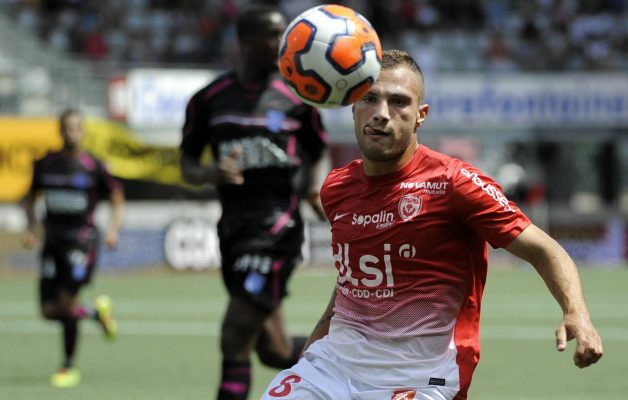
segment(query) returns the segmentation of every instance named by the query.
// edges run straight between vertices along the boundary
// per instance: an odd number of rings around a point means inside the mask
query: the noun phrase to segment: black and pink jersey
[[[295,181],[297,172],[304,162],[315,162],[320,158],[327,141],[327,134],[322,126],[320,115],[316,109],[301,102],[278,77],[274,77],[268,85],[245,85],[239,82],[235,73],[231,72],[220,77],[194,95],[188,103],[181,147],[182,152],[198,160],[207,145],[211,146],[212,155],[215,160],[228,155],[238,147],[243,151],[240,160],[244,173],[244,185],[218,184],[218,192],[223,208],[223,215],[238,214],[248,210],[271,210],[277,207],[288,208],[293,201],[292,196],[299,191]]]
[[[361,159],[329,173],[321,193],[324,208],[331,225],[333,255],[338,272],[335,311],[327,341],[327,356],[350,369],[347,373],[372,377],[373,384],[408,385],[408,379],[418,379],[417,385],[440,384],[458,391],[458,398],[464,398],[479,357],[479,328],[481,299],[487,272],[487,242],[496,247],[506,246],[530,224],[528,218],[504,196],[501,189],[494,181],[472,166],[420,145],[410,162],[399,171],[384,176],[365,176]]]
[[[93,215],[98,202],[103,199],[107,199],[113,190],[122,190],[120,183],[113,178],[102,163],[87,152],[81,152],[77,157],[69,156],[63,152],[52,152],[34,163],[31,193],[43,192],[46,206],[45,227],[47,241],[62,241],[67,242],[82,241],[82,237],[90,236],[95,228]]]
[[[303,224],[299,211],[299,201],[305,186],[303,180],[307,166],[318,161],[327,145],[327,134],[322,125],[320,115],[316,109],[300,101],[277,75],[272,77],[268,85],[245,85],[238,81],[235,71],[223,75],[195,94],[188,103],[180,148],[183,153],[195,159],[200,158],[206,146],[210,146],[214,160],[230,155],[237,147],[242,151],[239,160],[243,169],[244,181],[242,185],[218,184],[217,189],[222,208],[222,215],[218,226],[223,264],[233,258],[262,251],[288,252],[295,256],[299,254],[303,235]]]

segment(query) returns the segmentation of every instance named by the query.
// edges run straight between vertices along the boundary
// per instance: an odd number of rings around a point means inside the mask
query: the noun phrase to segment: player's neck
[[[241,83],[245,85],[265,85],[274,71],[260,70],[261,69],[241,67],[238,72],[238,78]]]
[[[410,162],[419,146],[418,140],[409,145],[403,153],[397,158],[386,161],[371,160],[363,157],[363,166],[364,174],[368,176],[379,176],[393,173],[402,169]]]
[[[81,150],[80,147],[67,147],[67,146],[63,148],[63,153],[68,156],[71,157],[77,157],[81,154]]]

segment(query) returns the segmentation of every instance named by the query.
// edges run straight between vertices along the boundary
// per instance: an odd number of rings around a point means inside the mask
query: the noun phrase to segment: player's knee
[[[51,320],[55,320],[58,319],[58,314],[57,310],[55,306],[51,304],[43,304],[40,309],[41,316],[45,319]]]
[[[307,337],[298,336],[290,338],[290,343],[286,343],[285,347],[278,349],[277,347],[269,345],[268,341],[259,341],[256,347],[256,350],[258,357],[263,364],[270,367],[281,369],[286,369],[291,367],[298,362],[300,355],[307,340]]]
[[[223,327],[221,338],[221,350],[223,354],[223,357],[230,359],[238,359],[247,358],[251,350],[252,333],[248,330],[239,329],[232,327]]]
[[[291,357],[287,354],[281,354],[271,349],[257,347],[256,351],[259,359],[262,364],[269,367],[273,368],[282,369],[286,369],[292,366],[293,364]]]

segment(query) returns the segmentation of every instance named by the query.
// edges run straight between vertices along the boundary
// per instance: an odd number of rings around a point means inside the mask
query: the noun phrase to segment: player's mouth
[[[369,126],[365,126],[364,131],[365,135],[370,136],[375,136],[386,137],[391,136],[391,133],[386,131],[387,130],[380,129],[373,127]]]

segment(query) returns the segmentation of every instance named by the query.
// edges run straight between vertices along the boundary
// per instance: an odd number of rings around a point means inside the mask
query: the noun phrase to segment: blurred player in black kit
[[[56,387],[73,387],[80,383],[80,373],[74,366],[74,358],[78,337],[78,321],[87,318],[96,320],[101,326],[106,337],[112,339],[117,334],[117,325],[111,314],[112,303],[108,296],[102,295],[96,298],[94,307],[80,304],[78,297],[80,289],[89,282],[94,273],[99,237],[98,231],[94,223],[94,211],[99,200],[109,197],[112,205],[111,223],[104,239],[105,246],[114,247],[117,243],[119,230],[122,223],[124,204],[124,195],[121,185],[111,177],[102,163],[78,146],[83,136],[82,117],[78,110],[70,109],[63,112],[60,117],[60,131],[64,145],[62,150],[50,153],[34,163],[32,184],[24,202],[28,225],[23,239],[25,246],[32,248],[37,240],[35,210],[36,199],[40,194],[44,194],[46,210],[44,225],[44,241],[41,253],[41,265],[39,287],[42,316],[47,319],[59,321],[63,328],[64,361],[61,367],[51,378],[50,383]]]
[[[219,77],[192,97],[187,107],[181,147],[181,164],[183,175],[188,182],[198,184],[215,183],[222,208],[222,216],[218,225],[224,282],[230,296],[221,331],[222,376],[217,399],[246,399],[251,381],[250,354],[254,349],[264,365],[281,368],[296,363],[306,337],[288,337],[285,330],[281,302],[287,294],[287,282],[301,255],[300,251],[303,240],[303,223],[299,210],[299,199],[306,198],[320,216],[320,169],[326,156],[326,135],[318,112],[295,97],[278,76],[277,57],[280,38],[287,25],[285,18],[275,7],[254,6],[241,14],[236,23],[242,60],[237,69]],[[211,146],[214,162],[204,166],[199,160],[206,144]]]

